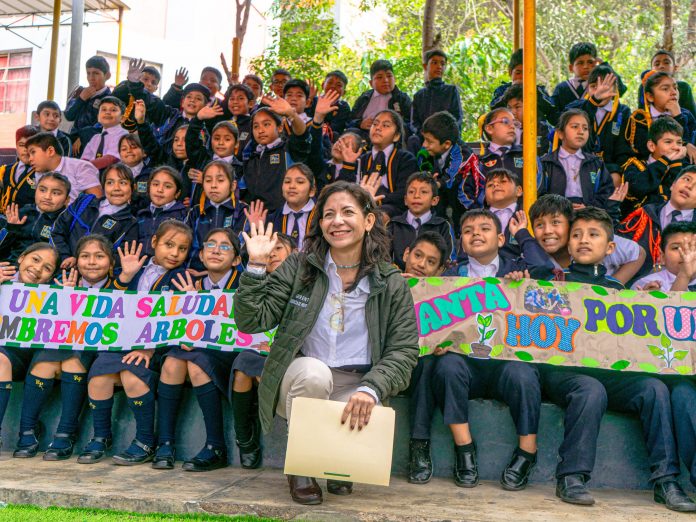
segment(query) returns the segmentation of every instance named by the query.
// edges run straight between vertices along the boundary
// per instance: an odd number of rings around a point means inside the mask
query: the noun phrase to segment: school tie
[[[386,171],[385,167],[386,165],[386,159],[385,155],[383,151],[379,151],[375,156],[374,162],[374,166],[373,170],[383,175]]]
[[[104,149],[105,143],[105,137],[109,133],[105,130],[101,132],[100,140],[96,151],[95,158],[99,158],[103,156]]]
[[[681,218],[682,212],[678,210],[674,210],[671,214],[671,217],[670,224],[677,223],[681,221],[680,216]]]
[[[155,208],[153,212],[153,218],[156,219],[160,216],[163,211],[163,209],[161,208]]]
[[[501,158],[505,156],[510,149],[510,147],[504,146],[497,149],[499,150],[499,154]]]
[[[214,284],[211,288],[211,290],[215,290],[220,289],[219,285],[218,284]]]
[[[302,212],[296,212],[298,213],[293,213],[294,219],[293,229],[292,230],[291,235],[295,240],[299,239],[300,223],[300,219],[302,218],[303,214]]]
[[[415,226],[414,227],[416,232],[418,233],[422,225],[422,221],[421,218],[417,217],[414,221]]]

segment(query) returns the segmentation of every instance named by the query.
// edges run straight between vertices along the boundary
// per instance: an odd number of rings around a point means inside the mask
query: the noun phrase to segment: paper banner
[[[266,354],[276,331],[252,335],[239,332],[234,322],[233,291],[220,290],[193,292],[142,292],[94,289],[12,283],[0,285],[0,344],[4,346],[72,350],[124,351],[151,348],[160,348],[181,344],[223,351],[255,350]]]
[[[691,375],[695,373],[693,351],[696,332],[696,292],[681,293],[654,291],[615,290],[576,283],[554,283],[530,280],[518,282],[503,281],[495,278],[475,279],[451,277],[408,280],[414,299],[420,337],[421,355],[433,353],[437,349],[458,352],[474,358],[514,360],[563,366],[573,366],[654,373]]]

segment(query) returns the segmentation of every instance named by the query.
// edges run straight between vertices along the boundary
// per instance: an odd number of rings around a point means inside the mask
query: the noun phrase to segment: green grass
[[[276,522],[278,519],[262,518],[251,516],[233,516],[194,514],[166,514],[160,513],[142,514],[94,509],[72,508],[60,508],[56,507],[44,508],[28,505],[8,505],[0,510],[0,521],[25,522],[62,522],[66,521],[83,522],[175,522],[192,522],[196,521],[207,522]]]

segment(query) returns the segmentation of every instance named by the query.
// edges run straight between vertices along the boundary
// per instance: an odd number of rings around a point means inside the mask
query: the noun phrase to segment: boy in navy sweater
[[[35,182],[35,169],[31,164],[27,143],[29,139],[39,133],[38,128],[31,126],[25,126],[18,129],[15,134],[17,160],[13,163],[0,166],[0,213],[3,213],[10,204],[15,203],[21,206],[34,203]]]
[[[322,88],[325,95],[332,91],[339,95],[335,103],[336,107],[334,110],[326,115],[323,127],[323,135],[328,136],[331,143],[335,143],[339,137],[345,130],[350,119],[351,108],[349,104],[341,98],[345,95],[345,91],[348,81],[346,76],[341,70],[335,70],[328,73],[325,78]],[[310,117],[314,117],[316,105],[318,100],[318,96],[314,96],[309,105],[306,112]]]
[[[516,145],[523,145],[523,87],[521,83],[517,83],[510,86],[501,97],[499,101],[498,106],[507,108],[513,115],[515,119]],[[550,147],[550,137],[553,132],[553,128],[548,121],[542,118],[539,106],[538,108],[537,131],[537,155],[542,156],[548,152]]]
[[[65,156],[72,156],[72,141],[69,136],[58,128],[62,120],[62,114],[59,106],[55,101],[47,100],[40,103],[36,110],[38,118],[39,128],[41,132],[50,132],[54,134],[58,140],[63,150]]]
[[[582,98],[586,93],[590,71],[597,65],[597,49],[594,44],[586,42],[581,42],[573,45],[569,52],[569,71],[573,76],[569,79],[557,84],[552,95],[552,101],[558,114],[562,113],[567,109],[569,104]]]
[[[460,130],[462,123],[462,113],[461,102],[458,89],[455,85],[445,83],[443,79],[447,66],[447,56],[442,50],[431,50],[426,53],[423,67],[427,80],[425,86],[414,94],[411,115],[411,127],[414,134],[419,137],[424,121],[431,115],[440,111],[447,111],[454,117]]]

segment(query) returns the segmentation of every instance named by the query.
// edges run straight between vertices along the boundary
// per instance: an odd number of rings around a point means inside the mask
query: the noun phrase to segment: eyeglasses
[[[224,252],[228,252],[232,250],[233,249],[232,245],[226,244],[219,244],[215,242],[212,241],[204,243],[204,248],[208,250],[213,250],[217,248],[219,248],[220,251]]]
[[[275,79],[270,83],[273,85],[284,85],[290,80],[282,79]]]
[[[330,315],[329,319],[330,327],[334,330],[340,333],[344,333],[344,320],[345,312],[344,308],[345,304],[345,293],[341,292],[330,294],[330,302],[335,307],[335,311]]]
[[[489,123],[489,125],[494,125],[498,123],[501,123],[505,125],[514,125],[514,120],[508,119],[510,118],[501,118],[503,119],[495,120]]]

